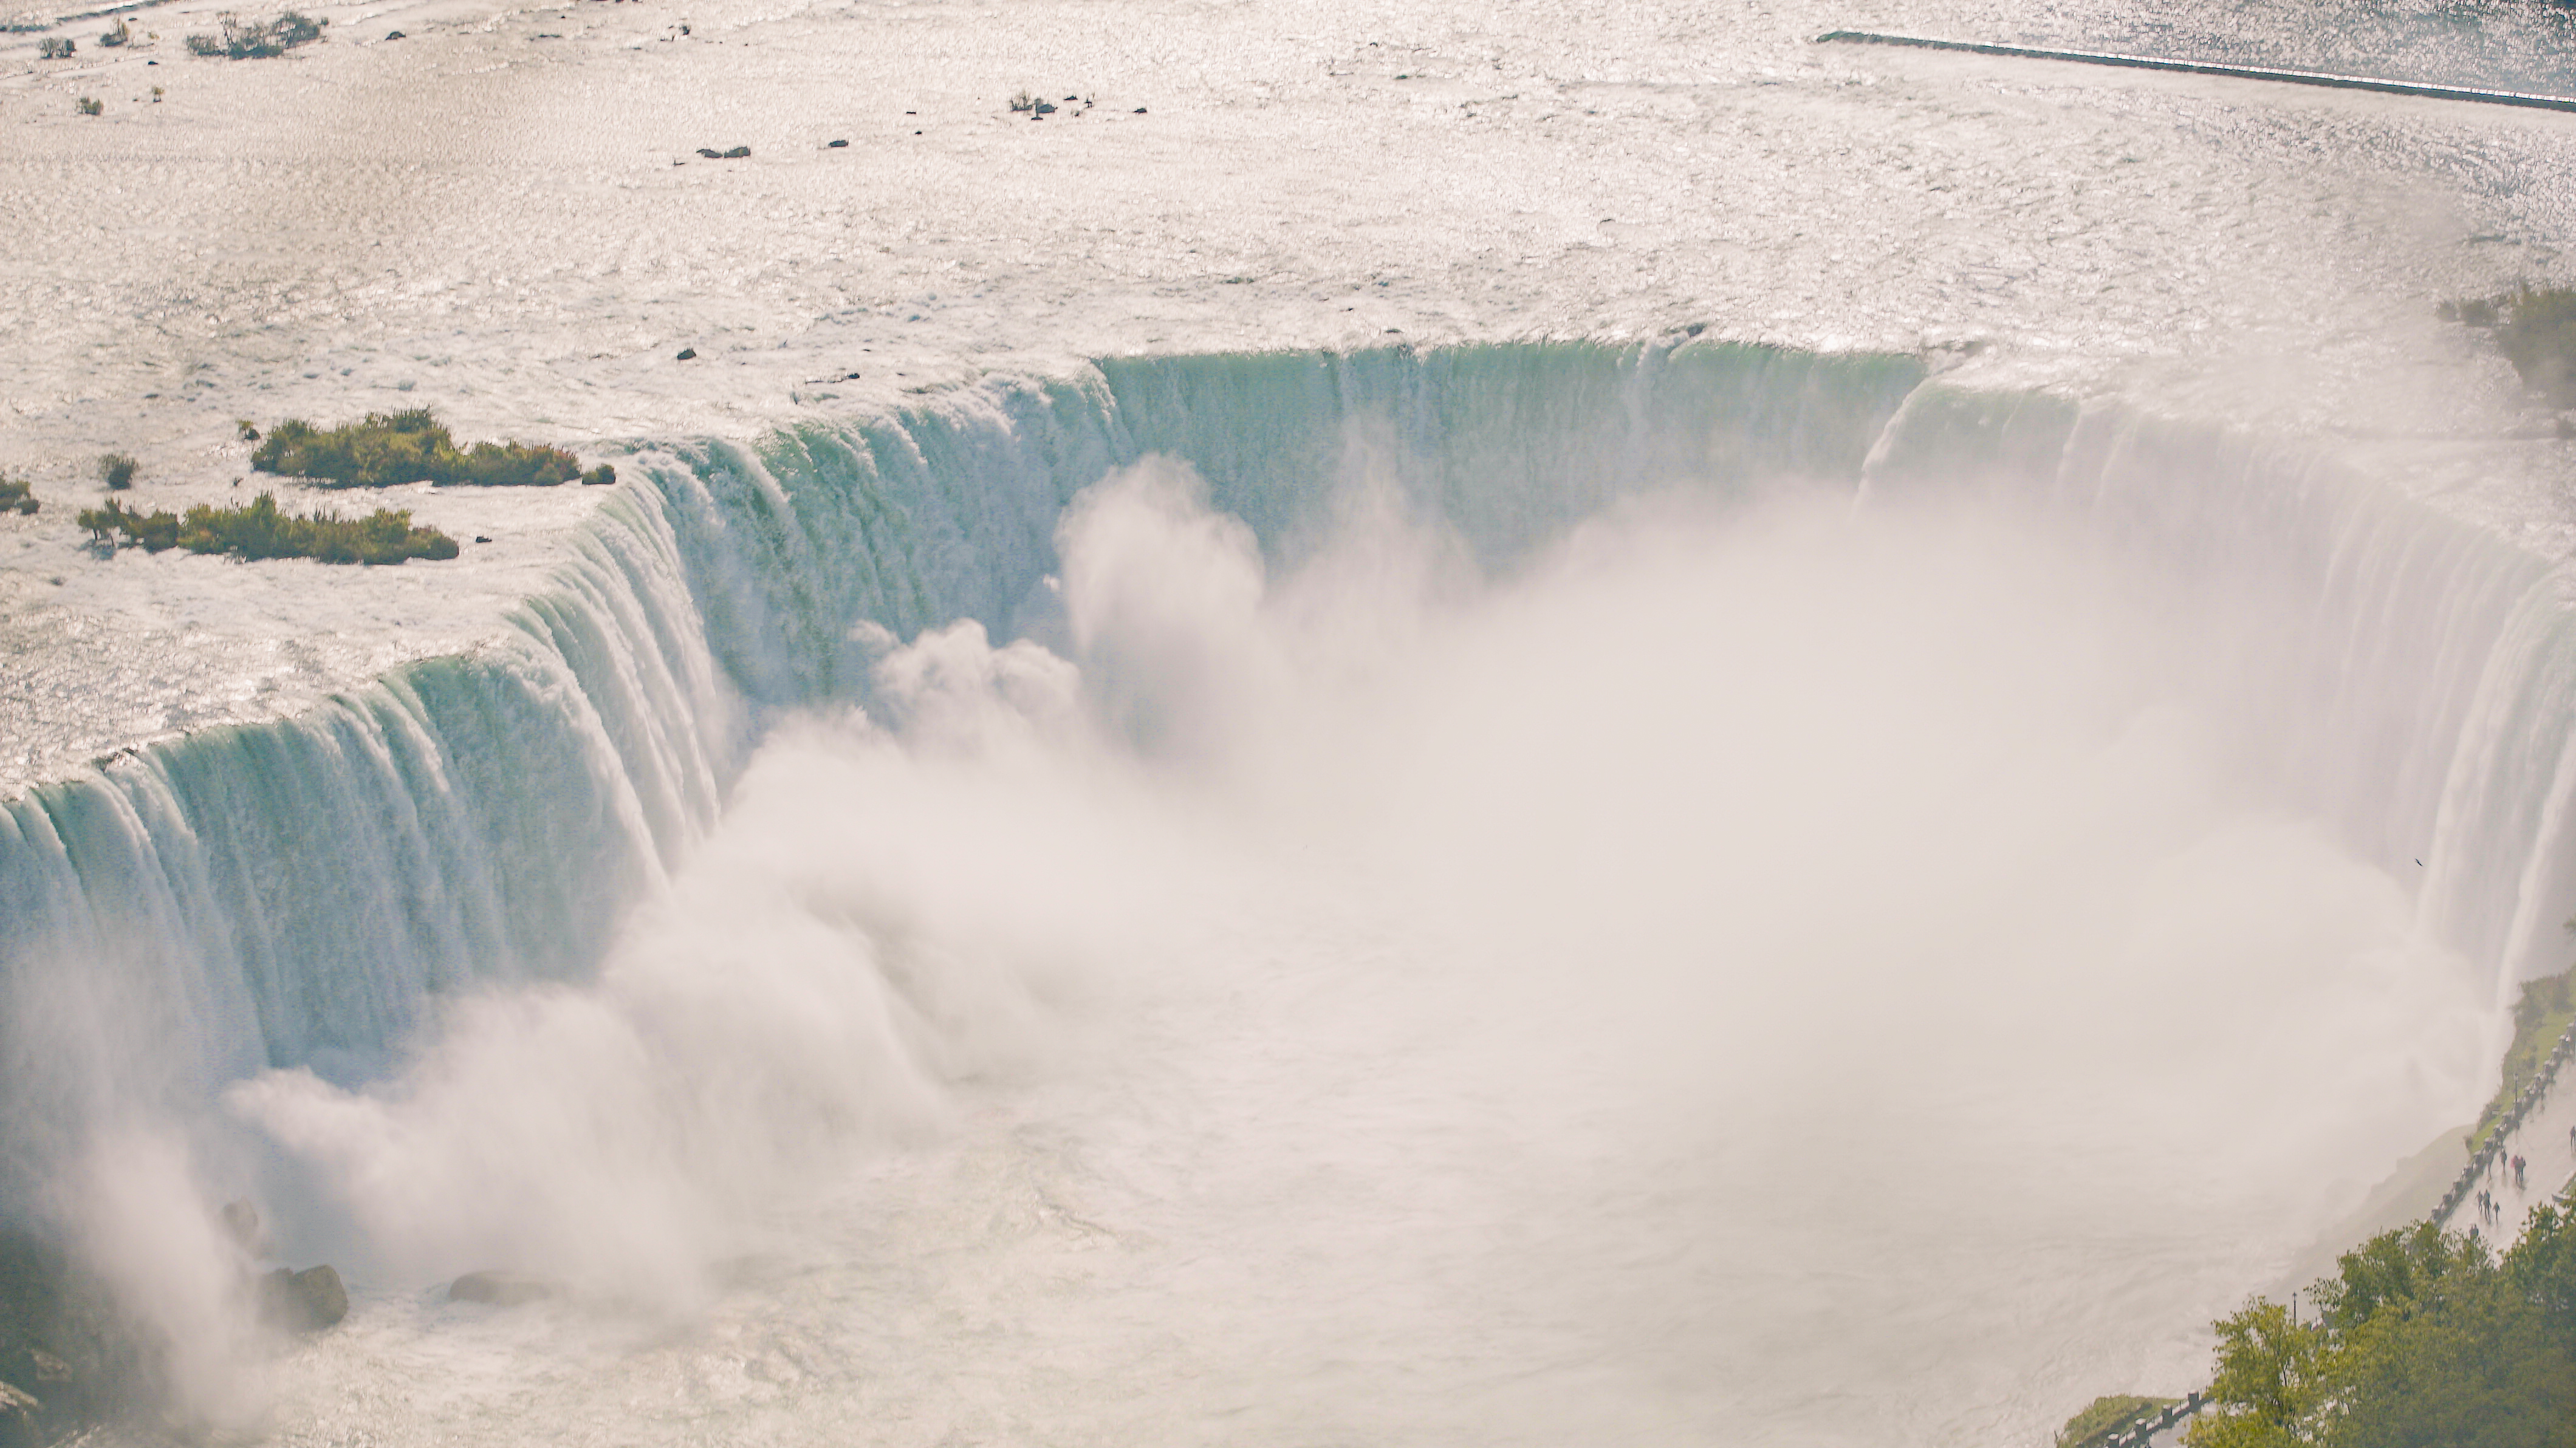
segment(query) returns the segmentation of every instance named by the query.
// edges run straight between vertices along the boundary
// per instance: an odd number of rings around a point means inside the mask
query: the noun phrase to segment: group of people
[[[2526,1158],[2518,1154],[2507,1158],[2498,1158],[2493,1169],[2508,1177],[2516,1191],[2526,1190]],[[2492,1189],[2481,1189],[2475,1198],[2481,1223],[2491,1225],[2500,1223],[2502,1212],[2501,1204]],[[2571,1151],[2576,1151],[2576,1127],[2571,1127]],[[2472,1235],[2478,1230],[2472,1227]]]

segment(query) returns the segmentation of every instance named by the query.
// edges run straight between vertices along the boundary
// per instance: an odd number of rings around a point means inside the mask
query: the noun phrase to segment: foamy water
[[[945,631],[885,659],[891,729],[848,715],[791,726],[756,756],[716,837],[612,954],[599,987],[469,1013],[423,1065],[356,1099],[283,1076],[235,1089],[231,1106],[316,1166],[324,1218],[346,1213],[384,1285],[348,1329],[282,1367],[277,1427],[291,1441],[621,1438],[1130,1441],[2039,1441],[2095,1383],[2192,1381],[2207,1321],[2317,1229],[2355,1183],[2465,1109],[2483,1065],[2486,995],[2457,963],[2411,940],[2406,892],[2228,768],[2235,740],[2160,663],[2159,622],[2047,536],[1937,508],[1860,517],[1801,501],[1731,519],[1669,505],[1596,526],[1518,579],[1479,586],[1382,522],[1277,583],[1170,472],[1149,466],[1068,522],[1065,592],[1076,661]],[[469,1261],[560,1273],[591,1298],[501,1315],[441,1303],[430,1279]],[[930,1138],[850,1173],[853,1147]]]

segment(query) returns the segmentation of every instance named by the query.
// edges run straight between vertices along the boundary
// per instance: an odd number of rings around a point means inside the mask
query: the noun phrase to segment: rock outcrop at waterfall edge
[[[0,1228],[0,1448],[40,1448],[123,1414],[164,1408],[172,1401],[165,1349],[134,1329],[105,1282],[56,1244],[25,1231]],[[328,1330],[346,1317],[350,1301],[336,1269],[323,1264],[300,1271],[282,1268],[243,1281],[261,1321],[276,1331],[299,1335]],[[235,1233],[256,1238],[256,1217]]]
[[[0,1448],[49,1443],[105,1416],[117,1403],[138,1400],[154,1378],[147,1358],[119,1326],[105,1285],[80,1269],[61,1249],[25,1233],[0,1229]]]

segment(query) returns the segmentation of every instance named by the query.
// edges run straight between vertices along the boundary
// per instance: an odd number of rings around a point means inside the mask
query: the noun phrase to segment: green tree
[[[2339,1258],[2337,1275],[2311,1288],[2317,1319],[2299,1323],[2280,1305],[2261,1299],[2216,1325],[2220,1340],[2211,1409],[2192,1429],[2188,1442],[2203,1448],[2576,1448],[2576,1215],[2564,1203],[2542,1208],[2501,1262],[2475,1238],[2442,1232],[2428,1223],[2382,1234]]]
[[[2214,1405],[2196,1421],[2187,1438],[2197,1448],[2277,1448],[2318,1442],[2318,1419],[2325,1404],[2333,1347],[2332,1335],[2320,1323],[2295,1321],[2287,1307],[2265,1299],[2214,1325],[2219,1335],[2218,1368],[2209,1394]]]

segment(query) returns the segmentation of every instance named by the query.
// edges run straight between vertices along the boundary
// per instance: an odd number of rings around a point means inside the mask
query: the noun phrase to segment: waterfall
[[[965,618],[1005,638],[1042,622],[1058,514],[1109,469],[1159,451],[1189,460],[1275,559],[1294,558],[1329,526],[1349,468],[1373,466],[1403,510],[1446,527],[1487,569],[1508,569],[1619,499],[1675,485],[1746,497],[1778,486],[1843,488],[1863,502],[1906,489],[1974,489],[2061,520],[2112,553],[2185,581],[2212,628],[2213,681],[2260,725],[2286,796],[2331,822],[2363,858],[2421,875],[2421,927],[2506,983],[2555,960],[2556,922],[2576,906],[2568,855],[2576,653],[2565,575],[2504,540],[2301,449],[2110,405],[1929,383],[1913,358],[1820,356],[1696,342],[1675,347],[1554,344],[1108,360],[1067,379],[992,381],[885,418],[797,422],[750,446],[675,439],[645,447],[545,592],[475,652],[415,663],[295,716],[138,747],[0,805],[0,1213],[27,1212],[49,1166],[84,1133],[123,1114],[202,1110],[215,1085],[267,1067],[308,1066],[332,1081],[366,1081],[433,1022],[440,1002],[481,984],[582,979],[623,917],[708,831],[752,745],[783,710],[864,695],[863,621],[906,634]],[[2295,598],[2302,625],[2281,635],[2224,642],[2230,598]]]
[[[2064,519],[2114,553],[2151,562],[2190,584],[2211,654],[2223,656],[2225,704],[2269,741],[2265,760],[2292,802],[2335,824],[2349,849],[2401,879],[2420,878],[2419,923],[2426,935],[2493,973],[2501,1000],[2516,981],[2561,967],[2557,924],[2576,908],[2576,883],[2565,860],[2576,642],[2565,572],[2490,531],[2448,515],[2306,449],[2111,405],[2081,406],[2060,398],[1970,393],[1934,383],[1912,396],[1871,459],[1869,489],[1972,487]],[[2237,603],[2256,597],[2283,602],[2295,626],[2267,637]]]

